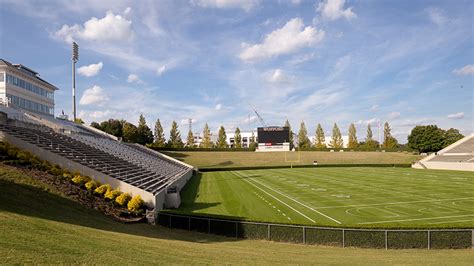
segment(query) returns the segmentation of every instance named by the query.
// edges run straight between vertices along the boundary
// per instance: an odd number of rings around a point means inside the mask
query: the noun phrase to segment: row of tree
[[[306,150],[314,148],[317,149],[322,149],[329,148],[340,149],[344,147],[344,143],[341,132],[337,124],[335,122],[332,130],[331,141],[327,145],[326,142],[325,133],[320,123],[316,128],[314,142],[310,141],[304,121],[302,121],[297,136],[298,141],[297,145],[300,150]],[[370,123],[368,124],[366,137],[364,141],[359,142],[357,136],[357,131],[354,123],[350,123],[348,130],[348,139],[347,148],[352,149],[359,149],[357,148],[372,150],[379,147],[379,142],[374,139]],[[385,149],[393,149],[398,147],[398,141],[391,135],[391,128],[388,122],[385,122],[384,127],[384,139],[381,147]],[[288,119],[284,125],[290,128],[290,143],[293,143],[293,135]]]
[[[177,122],[173,120],[168,140],[166,140],[163,128],[159,118],[155,123],[154,132],[148,127],[144,116],[140,114],[138,126],[133,125],[125,120],[109,119],[100,123],[92,122],[92,126],[117,137],[124,141],[148,145],[159,148],[167,147],[171,148],[198,147],[193,133],[190,129],[187,135],[186,142],[183,142]],[[456,129],[452,128],[448,130],[439,129],[436,125],[429,125],[427,126],[415,126],[408,137],[408,146],[411,148],[420,152],[430,152],[437,151],[455,142],[464,136]],[[309,139],[308,134],[304,121],[301,122],[298,134],[293,133],[288,119],[284,125],[290,129],[289,140],[293,149],[294,141],[294,136],[297,136],[297,147],[301,150],[333,148],[340,149],[344,147],[344,143],[341,132],[337,124],[334,123],[330,142],[326,144],[325,133],[320,123],[316,126],[314,142]],[[374,138],[370,123],[368,124],[366,134],[364,141],[358,141],[356,128],[354,123],[350,124],[348,130],[348,138],[347,149],[355,149],[374,150],[378,148],[389,149],[394,149],[399,147],[398,141],[392,136],[390,124],[385,121],[384,126],[383,141],[381,145]],[[210,129],[207,122],[204,127],[201,140],[199,144],[199,148],[228,148],[226,132],[224,126],[220,126],[216,143],[212,142]],[[234,141],[233,148],[242,148],[242,138],[240,129],[236,128],[234,132]],[[257,140],[253,132],[249,142],[249,148],[254,150],[257,145]]]

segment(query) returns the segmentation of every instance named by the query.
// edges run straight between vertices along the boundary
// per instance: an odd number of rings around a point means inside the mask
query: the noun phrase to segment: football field
[[[179,213],[212,216],[223,218],[267,222],[342,227],[399,228],[474,228],[474,176],[473,172],[430,170],[420,170],[408,168],[356,167],[321,167],[317,168],[279,169],[206,172],[192,178],[181,194],[183,203],[180,208],[174,211]]]

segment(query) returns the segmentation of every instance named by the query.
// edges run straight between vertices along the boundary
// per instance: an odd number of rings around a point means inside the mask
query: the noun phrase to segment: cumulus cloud
[[[377,104],[374,105],[370,107],[372,108],[368,109],[373,112],[374,112],[378,111],[379,107],[379,105]]]
[[[447,116],[447,118],[452,119],[459,119],[464,118],[464,112],[460,112],[456,113],[450,114]]]
[[[474,65],[470,64],[458,69],[453,70],[453,73],[457,75],[474,75]]]
[[[248,62],[251,61],[255,61],[285,54],[290,54],[302,48],[311,46],[323,40],[325,33],[323,30],[318,30],[314,27],[310,26],[305,27],[301,18],[294,18],[289,21],[282,27],[272,32],[266,36],[262,43],[253,45],[243,44],[244,50],[239,55],[240,59]]]
[[[107,95],[104,91],[100,86],[94,85],[94,86],[84,91],[79,103],[82,105],[87,105],[96,104],[101,105],[109,101],[109,99]]]
[[[222,104],[218,103],[220,104],[218,104],[215,106],[215,110],[221,110],[222,108]]]
[[[91,77],[96,75],[99,73],[103,66],[103,64],[104,63],[100,62],[96,64],[92,64],[78,68],[78,72],[79,74],[87,77]]]
[[[164,65],[160,67],[159,67],[156,72],[160,77],[167,69],[165,65]]]
[[[427,10],[428,16],[431,22],[437,25],[438,26],[443,26],[448,20],[444,15],[441,9],[437,8],[430,8],[428,9]]]
[[[344,9],[345,0],[326,0],[324,1],[319,3],[318,8],[317,6],[317,11],[321,13],[323,18],[329,20],[336,20],[342,17],[348,19],[356,18],[358,16],[352,11],[352,7],[350,7],[346,9]]]
[[[123,41],[130,40],[133,36],[133,31],[131,27],[132,22],[119,15],[114,15],[113,11],[107,11],[106,16],[100,19],[93,17],[89,20],[85,22],[83,26],[76,24],[71,26],[67,25],[63,25],[61,29],[55,32],[54,35],[57,39],[63,40],[67,42],[71,42],[78,39],[92,41]]]
[[[247,124],[254,123],[257,121],[257,116],[253,115],[254,116],[250,116],[246,118],[245,118],[243,122]]]
[[[134,82],[138,83],[141,82],[141,81],[138,75],[134,74],[130,74],[127,78],[127,82],[130,83],[136,83]]]
[[[192,0],[191,3],[198,6],[206,8],[213,8],[226,9],[237,8],[245,10],[247,12],[256,7],[260,4],[258,0]]]

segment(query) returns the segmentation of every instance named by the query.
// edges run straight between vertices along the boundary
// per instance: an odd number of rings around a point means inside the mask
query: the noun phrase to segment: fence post
[[[342,234],[343,240],[342,238],[343,242],[342,245],[344,249],[345,245],[345,229],[342,229]]]
[[[388,247],[388,240],[387,233],[388,233],[386,229],[385,231],[385,248],[387,251]]]
[[[428,235],[427,233],[428,237],[428,247],[427,247],[429,251],[431,248],[431,236],[430,238],[431,233],[430,235],[431,231],[429,229],[428,231]]]
[[[302,227],[303,231],[302,229],[303,233],[303,244],[306,244],[306,227],[304,226]]]
[[[238,222],[235,222],[235,230],[236,234],[235,237],[238,238]]]
[[[267,229],[267,237],[270,242],[271,239],[271,229],[270,224],[268,224]]]

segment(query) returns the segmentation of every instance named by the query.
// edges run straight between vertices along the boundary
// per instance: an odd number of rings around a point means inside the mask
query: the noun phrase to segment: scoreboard
[[[279,145],[283,145],[283,143],[289,143],[289,127],[278,127],[274,126],[276,127],[259,127],[257,130],[258,138],[258,142],[259,144],[263,144],[268,146]]]

